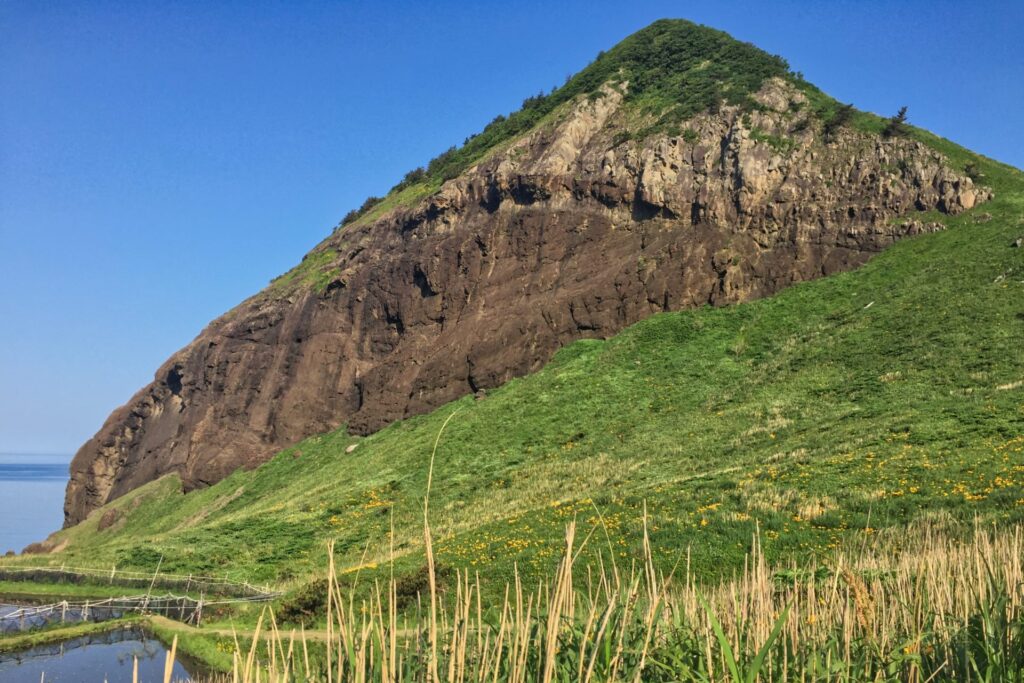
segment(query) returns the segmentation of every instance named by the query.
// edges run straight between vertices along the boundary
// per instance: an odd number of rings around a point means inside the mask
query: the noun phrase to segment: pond
[[[143,683],[162,682],[167,649],[162,642],[138,628],[119,628],[111,631],[38,646],[17,652],[0,653],[0,680],[4,683],[39,683],[41,679],[49,683],[131,683],[133,674],[133,660],[138,659],[139,681]],[[193,674],[205,673],[179,657],[174,666],[172,681],[190,681]]]

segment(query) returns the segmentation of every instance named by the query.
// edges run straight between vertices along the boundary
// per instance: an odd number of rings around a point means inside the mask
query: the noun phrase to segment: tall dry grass
[[[649,539],[644,533],[644,556],[626,568],[611,561],[582,567],[577,561],[587,543],[602,543],[600,526],[580,540],[575,522],[567,525],[562,559],[551,577],[528,589],[517,574],[498,601],[487,601],[479,576],[459,571],[447,595],[440,595],[434,575],[420,609],[400,614],[395,579],[374,585],[365,599],[336,579],[332,550],[328,555],[327,644],[324,654],[311,658],[312,644],[299,632],[282,633],[269,607],[256,630],[270,633],[237,653],[232,681],[516,682],[587,681],[1024,681],[1024,527],[989,529],[977,526],[964,536],[922,524],[900,536],[835,555],[830,562],[772,569],[756,542],[742,573],[713,587],[698,585],[683,566],[677,576],[663,576],[655,569]],[[430,572],[430,529],[425,525]]]
[[[690,573],[688,559],[679,572],[665,576],[656,569],[644,511],[643,556],[624,567],[618,563],[602,518],[580,541],[575,520],[566,526],[562,557],[552,576],[527,588],[517,570],[498,601],[486,598],[479,575],[457,570],[453,588],[443,596],[438,588],[429,513],[435,442],[422,511],[429,591],[412,611],[399,611],[395,575],[366,591],[339,581],[332,547],[327,548],[326,645],[311,645],[303,632],[283,634],[270,607],[263,612],[247,653],[236,644],[232,683],[311,681],[343,682],[512,683],[567,681],[819,682],[894,681],[925,683],[932,681],[1024,681],[1024,526],[961,530],[929,521],[901,530],[899,535],[866,535],[861,544],[821,562],[770,568],[756,536],[742,572],[713,586],[701,586]],[[603,544],[596,563],[583,566],[577,561],[588,543]]]

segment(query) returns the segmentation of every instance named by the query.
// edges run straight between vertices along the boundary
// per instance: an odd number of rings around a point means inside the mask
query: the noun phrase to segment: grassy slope
[[[708,576],[738,566],[758,525],[770,558],[825,551],[853,532],[899,525],[923,514],[1013,522],[1024,519],[1024,253],[1010,244],[1024,233],[1024,180],[1020,172],[971,154],[922,131],[913,131],[960,165],[974,160],[998,195],[994,201],[948,222],[946,232],[903,241],[855,272],[795,286],[773,298],[724,308],[656,315],[608,341],[580,341],[562,350],[544,370],[493,391],[485,401],[463,400],[360,440],[351,454],[345,430],[310,438],[254,472],[240,472],[208,489],[182,496],[173,477],[152,483],[112,504],[128,511],[122,526],[99,533],[96,516],[62,534],[72,545],[53,562],[153,569],[162,555],[164,571],[234,572],[256,579],[301,579],[323,565],[324,541],[334,537],[341,566],[384,565],[393,514],[398,573],[412,575],[422,566],[420,517],[429,455],[441,423],[458,408],[439,445],[431,507],[441,566],[487,566],[487,577],[501,581],[516,563],[526,571],[548,570],[557,556],[564,522],[574,514],[589,528],[599,507],[612,533],[593,546],[631,557],[637,549],[636,527],[644,500],[652,515],[656,559],[668,568],[691,546],[694,568]],[[975,222],[981,212],[994,216],[989,222]]]

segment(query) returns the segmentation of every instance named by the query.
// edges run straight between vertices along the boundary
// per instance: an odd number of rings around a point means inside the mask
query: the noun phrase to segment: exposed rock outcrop
[[[66,524],[73,524],[104,503],[169,471],[179,471],[189,488],[216,482],[237,468],[258,465],[283,446],[343,424],[361,435],[540,368],[559,347],[579,338],[608,336],[653,313],[711,304],[724,305],[769,295],[788,285],[856,267],[899,238],[942,228],[913,216],[923,210],[958,213],[988,199],[991,193],[949,169],[940,154],[905,138],[884,139],[842,128],[826,141],[799,91],[775,78],[757,93],[761,106],[748,113],[729,106],[694,118],[676,132],[623,141],[623,131],[640,129],[614,88],[597,98],[578,98],[529,134],[495,152],[421,202],[345,228],[318,246],[296,270],[217,320],[160,368],[154,381],[118,410],[74,458],[65,509]]]

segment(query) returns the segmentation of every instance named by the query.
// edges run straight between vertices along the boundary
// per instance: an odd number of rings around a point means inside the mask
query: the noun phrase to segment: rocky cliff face
[[[344,424],[360,435],[540,368],[559,347],[579,338],[608,336],[653,313],[699,306],[729,304],[771,294],[793,283],[856,267],[899,238],[942,227],[914,217],[923,210],[957,213],[989,198],[989,192],[949,169],[937,153],[907,138],[882,138],[841,128],[826,140],[803,95],[787,82],[773,78],[755,94],[760,106],[745,111],[730,106],[694,118],[676,132],[624,140],[623,131],[641,129],[619,90],[607,86],[598,98],[581,97],[556,111],[530,133],[506,145],[416,205],[399,208],[340,230],[316,248],[297,269],[213,323],[158,370],[155,380],[114,413],[74,458],[65,509],[66,525],[74,524],[104,503],[167,472],[180,472],[189,488],[216,482],[237,468],[255,466],[289,443]]]

